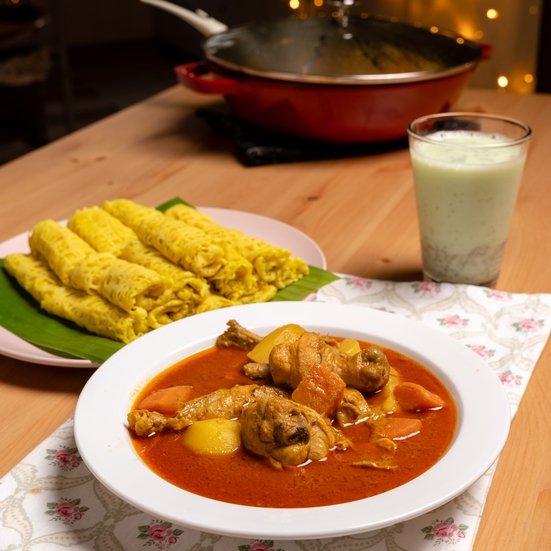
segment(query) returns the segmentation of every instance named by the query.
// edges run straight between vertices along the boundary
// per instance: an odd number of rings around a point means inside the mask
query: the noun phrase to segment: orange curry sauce
[[[383,347],[391,365],[401,374],[401,380],[418,383],[445,400],[445,405],[441,410],[415,413],[400,413],[400,417],[411,416],[422,419],[423,427],[418,435],[399,441],[393,462],[399,466],[396,470],[389,470],[352,466],[350,462],[379,451],[377,446],[369,444],[370,430],[368,422],[344,428],[343,432],[354,442],[354,449],[331,452],[327,459],[298,467],[286,467],[278,471],[261,458],[252,455],[244,449],[228,456],[214,456],[194,453],[183,445],[180,433],[168,432],[146,437],[132,437],[135,448],[145,463],[162,478],[188,491],[217,500],[251,506],[292,508],[330,505],[369,497],[386,491],[408,482],[434,465],[447,449],[455,433],[457,414],[453,399],[443,384],[423,366],[401,354]],[[193,385],[193,397],[203,395],[223,387],[230,387],[236,384],[250,384],[251,380],[243,374],[242,367],[247,361],[244,351],[233,348],[219,348],[213,347],[183,360],[155,377],[139,395],[136,404],[154,390],[180,384]],[[377,395],[368,397],[369,404],[377,405]]]

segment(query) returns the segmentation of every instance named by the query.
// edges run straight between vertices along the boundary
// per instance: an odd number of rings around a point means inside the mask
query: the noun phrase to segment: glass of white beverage
[[[421,241],[424,279],[434,281],[492,286],[496,284],[523,171],[531,130],[523,123],[505,117],[474,113],[449,113],[425,116],[415,120],[408,128],[410,154],[412,163]]]

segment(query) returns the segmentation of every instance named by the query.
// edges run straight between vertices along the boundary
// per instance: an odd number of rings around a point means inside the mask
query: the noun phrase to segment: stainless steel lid
[[[387,84],[418,81],[442,77],[466,70],[477,63],[481,56],[481,46],[453,34],[437,32],[403,23],[372,17],[349,17],[344,25],[334,17],[322,17],[290,18],[246,24],[208,37],[203,46],[207,59],[220,67],[254,76],[296,82],[346,84]]]

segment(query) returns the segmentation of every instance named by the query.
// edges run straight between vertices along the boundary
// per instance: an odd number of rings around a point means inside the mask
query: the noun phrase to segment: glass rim
[[[450,145],[443,141],[430,138],[431,134],[423,135],[419,134],[418,131],[414,130],[414,126],[431,120],[441,119],[441,120],[457,118],[461,117],[471,119],[484,119],[507,123],[511,124],[523,130],[524,134],[517,138],[511,138],[510,141],[495,143],[470,145],[472,144],[452,144],[456,147],[462,147],[467,148],[471,147],[482,148],[493,148],[519,145],[529,140],[532,135],[532,131],[531,127],[519,120],[514,118],[502,115],[473,112],[464,112],[458,111],[456,112],[448,112],[425,115],[417,118],[408,125],[407,132],[410,137],[423,141],[427,143],[442,145]]]

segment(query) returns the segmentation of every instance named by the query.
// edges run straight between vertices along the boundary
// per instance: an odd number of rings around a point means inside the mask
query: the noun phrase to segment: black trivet
[[[407,147],[407,139],[384,143],[360,144],[333,144],[303,140],[280,135],[261,130],[247,123],[234,114],[206,108],[202,108],[197,111],[197,116],[206,121],[211,127],[231,140],[238,160],[246,166],[260,166],[264,165],[349,157],[369,155],[397,149]]]

